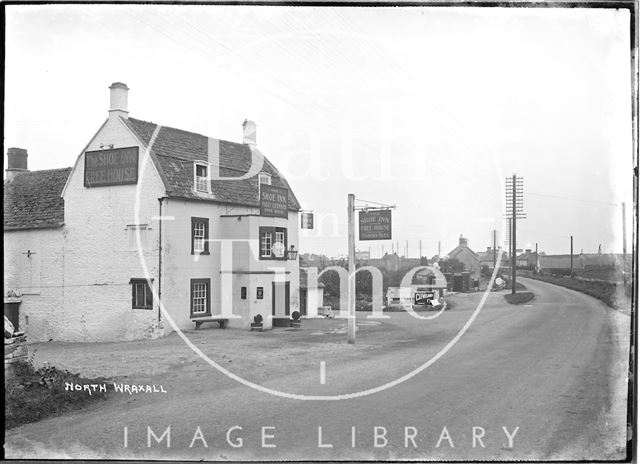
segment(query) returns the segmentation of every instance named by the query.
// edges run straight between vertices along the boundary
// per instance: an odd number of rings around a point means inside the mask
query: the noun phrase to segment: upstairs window
[[[209,254],[209,219],[207,218],[191,217],[191,254]]]
[[[259,231],[260,241],[260,259],[271,259],[286,260],[287,240],[287,229],[278,227],[260,227]]]
[[[148,224],[128,224],[126,228],[128,239],[129,250],[133,251],[138,250],[138,242],[137,237],[140,236],[140,244],[143,250],[148,249],[148,237],[150,228]]]
[[[208,165],[204,164],[200,164],[196,163],[194,166],[194,180],[195,189],[197,192],[210,193],[209,173],[209,169]]]
[[[260,185],[263,184],[271,185],[271,175],[263,172],[258,174],[258,180]]]
[[[149,280],[140,278],[133,278],[129,281],[132,287],[132,309],[153,309],[153,296]]]

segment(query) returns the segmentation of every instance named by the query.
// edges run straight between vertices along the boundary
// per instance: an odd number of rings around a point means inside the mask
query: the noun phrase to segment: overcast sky
[[[7,7],[6,56],[5,147],[28,148],[30,170],[70,166],[107,116],[109,96],[107,87],[116,80],[128,84],[130,116],[227,140],[241,142],[241,123],[246,117],[257,122],[258,147],[285,174],[303,207],[324,218],[323,227],[301,232],[301,251],[337,255],[346,253],[346,200],[349,192],[364,200],[397,205],[393,213],[393,234],[403,250],[408,239],[410,256],[418,256],[418,241],[422,241],[423,255],[435,255],[440,240],[444,254],[452,250],[462,233],[477,252],[490,245],[492,228],[503,234],[504,178],[514,173],[524,178],[526,219],[518,223],[518,248],[536,247],[548,253],[568,253],[572,233],[576,252],[622,251],[621,201],[627,202],[627,244],[631,251],[632,184],[631,179],[632,155],[628,10],[537,8],[348,8],[121,5],[32,5]],[[374,256],[391,249],[391,241],[356,243],[359,250],[371,249]]]

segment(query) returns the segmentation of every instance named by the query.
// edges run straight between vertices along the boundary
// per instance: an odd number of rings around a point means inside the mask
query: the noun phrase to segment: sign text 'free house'
[[[96,187],[113,185],[136,184],[138,179],[138,147],[128,147],[124,148],[110,149],[85,152],[84,187]]]

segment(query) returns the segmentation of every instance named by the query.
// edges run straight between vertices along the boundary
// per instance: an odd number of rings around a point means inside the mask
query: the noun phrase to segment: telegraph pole
[[[573,237],[571,234],[570,241],[570,277],[573,277]]]
[[[623,256],[626,260],[627,249],[626,244],[626,211],[625,202],[622,202],[622,212],[623,232]]]
[[[516,294],[516,177],[517,176],[513,175],[512,192],[512,200],[513,204],[512,211],[512,219],[513,223],[512,230],[512,294]]]
[[[505,193],[506,195],[507,209],[505,217],[508,218],[511,225],[510,230],[511,247],[512,289],[512,294],[516,294],[516,220],[526,218],[523,208],[523,177],[517,177],[515,174],[511,177],[506,178],[506,188]]]
[[[494,228],[493,233],[493,268],[495,269],[497,261],[496,250],[496,231]]]
[[[422,256],[422,247],[421,240],[419,240],[419,255],[420,255],[419,257],[421,260]]]
[[[407,258],[409,258],[409,249],[408,240],[406,241],[405,256]]]
[[[349,274],[348,283],[348,344],[355,344],[356,315],[355,308],[355,233],[355,194],[348,194],[348,276]]]

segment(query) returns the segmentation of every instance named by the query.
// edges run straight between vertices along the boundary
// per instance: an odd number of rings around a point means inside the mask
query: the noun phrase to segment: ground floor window
[[[133,278],[129,281],[132,287],[132,309],[153,309],[153,295],[151,289],[151,281],[143,278]]]
[[[191,315],[196,316],[211,315],[210,306],[210,279],[191,279]]]
[[[287,229],[279,227],[259,227],[260,245],[260,259],[277,259],[286,260],[287,240]]]

